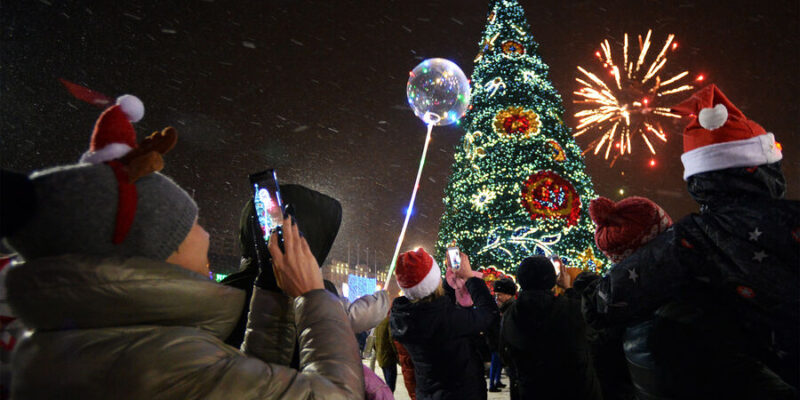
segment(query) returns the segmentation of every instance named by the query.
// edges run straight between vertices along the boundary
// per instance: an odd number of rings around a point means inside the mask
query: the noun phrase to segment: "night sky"
[[[87,148],[91,130],[101,111],[71,97],[56,79],[65,78],[114,97],[126,93],[136,94],[146,105],[146,117],[135,125],[140,137],[167,126],[176,126],[180,136],[177,148],[167,155],[164,173],[171,176],[198,200],[201,222],[212,234],[212,252],[236,255],[239,212],[250,193],[247,175],[273,165],[283,183],[301,183],[338,199],[344,207],[343,223],[331,257],[346,260],[349,243],[353,263],[357,246],[364,262],[369,248],[370,263],[387,264],[399,234],[425,136],[423,123],[409,110],[404,93],[409,71],[424,58],[437,57],[452,59],[470,76],[488,11],[488,1],[469,0],[409,1],[340,0],[334,1],[104,1],[15,0],[0,2],[0,167],[28,171],[76,161]],[[578,65],[599,69],[594,54],[605,37],[618,49],[624,33],[643,34],[653,27],[655,47],[663,43],[669,33],[676,33],[679,50],[668,62],[669,71],[690,70],[693,77],[701,73],[718,86],[748,116],[776,135],[784,150],[784,169],[789,185],[788,198],[800,199],[800,123],[797,74],[800,70],[800,1],[539,1],[521,0],[544,62],[550,66],[550,77],[568,109],[564,120],[574,128],[572,97]],[[649,167],[650,154],[639,142],[632,157],[611,167],[601,158],[587,156],[587,169],[598,193],[618,200],[620,191],[653,199],[677,219],[698,208],[686,192],[682,177],[680,128],[674,128],[667,145],[660,149],[655,167]],[[463,131],[456,127],[436,127],[404,247],[422,245],[432,250],[443,208],[441,200],[455,149]],[[577,144],[585,147],[592,138],[581,136]]]

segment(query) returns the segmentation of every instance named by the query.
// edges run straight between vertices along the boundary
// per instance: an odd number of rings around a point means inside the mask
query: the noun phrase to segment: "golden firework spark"
[[[613,155],[612,166],[618,157],[632,153],[631,136],[640,136],[652,154],[656,153],[651,141],[656,138],[666,143],[667,135],[661,124],[662,119],[681,117],[671,112],[669,107],[662,106],[665,97],[693,89],[692,85],[680,83],[688,74],[687,70],[663,80],[660,74],[667,61],[667,53],[676,49],[675,34],[670,34],[661,50],[652,62],[646,63],[651,45],[652,30],[649,30],[645,38],[638,36],[639,53],[637,58],[629,58],[629,45],[628,34],[624,34],[624,39],[621,64],[617,64],[612,56],[612,50],[607,38],[601,45],[601,50],[595,53],[611,78],[606,82],[595,74],[579,66],[577,68],[582,75],[575,80],[582,85],[575,93],[574,103],[584,105],[586,108],[577,112],[578,123],[574,137],[590,132],[600,132],[601,136],[590,143],[584,153],[593,149],[596,156],[605,146],[604,159],[608,159],[613,146],[617,148]]]

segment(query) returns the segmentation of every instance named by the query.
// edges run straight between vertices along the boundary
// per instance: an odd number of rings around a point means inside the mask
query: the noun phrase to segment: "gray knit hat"
[[[72,253],[105,256],[141,256],[164,261],[175,251],[187,236],[197,217],[198,209],[192,198],[169,178],[158,173],[152,173],[140,178],[135,182],[136,192],[136,204],[132,225],[121,243],[117,244],[112,243],[116,225],[119,200],[118,182],[112,168],[105,164],[80,164],[54,168],[34,173],[30,178],[34,186],[37,202],[35,214],[26,224],[7,238],[7,242],[26,260]]]

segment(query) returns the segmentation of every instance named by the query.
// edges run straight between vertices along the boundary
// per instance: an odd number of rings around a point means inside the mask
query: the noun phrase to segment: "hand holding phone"
[[[457,277],[462,279],[466,281],[470,278],[474,277],[475,275],[472,270],[469,260],[468,256],[464,253],[460,251],[460,268],[454,271]]]
[[[273,258],[274,271],[280,288],[288,295],[292,297],[300,296],[313,290],[324,288],[321,272],[315,257],[311,252],[308,243],[300,234],[297,224],[293,217],[289,216],[282,221],[284,240],[284,249],[279,248],[277,237],[277,233],[273,233],[269,246],[269,251]]]
[[[562,263],[560,258],[555,257],[550,260],[554,263],[553,264],[556,271],[556,284],[563,289],[568,289],[572,287],[572,278],[570,274],[566,270],[566,266]]]
[[[461,260],[460,251],[458,247],[452,246],[447,248],[447,255],[449,262],[451,268],[455,270],[459,269],[461,265]]]
[[[551,257],[550,256],[550,260],[553,265],[555,272],[556,276],[558,277],[561,273],[562,262],[561,261],[559,257],[555,256]]]

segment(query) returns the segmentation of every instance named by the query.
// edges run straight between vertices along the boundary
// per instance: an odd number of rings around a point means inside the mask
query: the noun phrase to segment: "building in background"
[[[388,266],[376,267],[378,266],[369,266],[362,264],[351,266],[345,261],[332,260],[322,267],[323,278],[332,282],[336,287],[340,295],[350,298],[356,298],[366,294],[370,294],[377,290],[383,289],[386,281],[386,277]],[[374,282],[374,286],[370,288],[364,286],[369,282]]]

